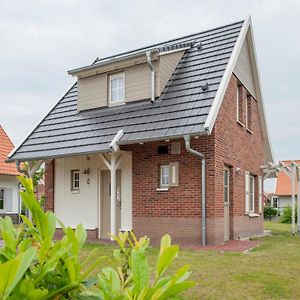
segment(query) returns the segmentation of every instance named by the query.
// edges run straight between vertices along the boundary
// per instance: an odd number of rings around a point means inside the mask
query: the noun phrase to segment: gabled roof
[[[14,163],[6,163],[5,160],[6,160],[9,153],[13,150],[14,146],[12,142],[0,124],[0,175],[20,175],[20,173],[18,172]]]
[[[250,19],[246,20],[176,39],[102,59],[97,59],[90,67],[106,61],[117,60],[150,49],[168,47],[172,49],[178,45],[189,43],[190,47],[184,54],[159,98],[152,104],[148,99],[119,106],[102,108],[77,112],[77,88],[76,83],[57,104],[10,158],[10,160],[33,160],[110,151],[109,144],[118,131],[122,129],[124,134],[120,142],[122,144],[181,137],[185,134],[195,135],[202,134],[210,134],[223,98],[228,82],[233,70],[243,40],[250,25]],[[208,91],[202,87],[208,84]],[[264,115],[261,122],[265,123]],[[270,145],[267,137],[266,143]]]
[[[274,195],[279,196],[291,196],[292,194],[292,182],[290,178],[285,172],[281,171],[278,174],[276,184],[275,191]],[[286,160],[281,162],[285,164],[288,165],[293,161],[290,160]],[[295,163],[300,165],[300,160],[294,160]],[[296,194],[297,192],[297,184],[295,184]]]

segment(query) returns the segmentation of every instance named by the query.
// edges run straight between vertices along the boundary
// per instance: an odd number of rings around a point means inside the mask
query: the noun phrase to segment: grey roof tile
[[[129,103],[122,106],[101,108],[77,112],[77,85],[73,86],[15,152],[10,159],[17,160],[26,160],[109,151],[109,143],[120,128],[125,131],[120,143],[123,144],[141,141],[148,139],[155,140],[176,137],[186,134],[200,134],[204,129],[204,124],[208,115],[243,23],[243,21],[158,44],[123,53],[102,59],[97,59],[95,64],[149,49],[159,48],[164,51],[188,45],[193,45],[185,53],[181,59],[161,95],[153,104],[147,100]],[[209,89],[205,92],[201,88],[208,81]],[[201,48],[196,47],[201,43]]]

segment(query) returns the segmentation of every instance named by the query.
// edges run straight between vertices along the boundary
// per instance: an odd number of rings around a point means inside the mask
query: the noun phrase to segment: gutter
[[[147,62],[149,67],[151,71],[151,102],[154,103],[155,99],[155,75],[154,66],[152,62],[151,55],[152,55],[152,51],[150,50],[151,51],[146,51]]]
[[[201,228],[202,246],[206,246],[206,190],[205,186],[206,178],[206,171],[205,173],[206,168],[206,164],[204,154],[195,150],[190,147],[190,136],[188,135],[184,135],[185,145],[187,151],[200,158],[201,160],[201,204],[202,208],[201,215]]]

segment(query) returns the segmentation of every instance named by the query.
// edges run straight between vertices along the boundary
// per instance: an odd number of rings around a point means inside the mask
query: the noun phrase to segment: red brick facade
[[[54,164],[54,160],[52,160],[47,162],[46,161],[45,168],[45,209],[49,211],[53,211],[54,213]]]
[[[212,134],[191,139],[191,147],[203,153],[206,160],[206,200],[207,240],[208,244],[218,244],[224,242],[224,205],[223,178],[224,166],[228,166],[230,170],[230,237],[235,239],[263,233],[262,216],[251,218],[245,214],[245,171],[249,171],[253,175],[257,176],[262,174],[259,166],[263,165],[263,142],[257,103],[253,98],[247,103],[247,91],[241,86],[243,98],[242,120],[246,120],[246,104],[251,112],[251,132],[237,122],[237,91],[238,83],[236,77],[232,76],[216,121]],[[157,149],[158,145],[166,145],[171,146],[171,142],[155,142],[122,146],[123,150],[132,151],[133,194],[133,229],[138,236],[147,235],[156,243],[164,233],[170,233],[175,242],[190,244],[201,244],[201,160],[197,157],[186,151],[183,139],[179,139],[181,146],[181,154],[158,154]],[[179,185],[175,187],[170,187],[168,191],[158,191],[161,165],[169,162],[179,162]],[[54,210],[54,163],[46,163],[46,172],[45,176],[46,184],[46,209]],[[257,179],[256,181],[256,213],[258,209]]]
[[[245,214],[245,170],[256,176],[261,175],[260,167],[263,163],[263,143],[257,103],[253,98],[247,104],[247,92],[244,87],[240,88],[243,101],[242,119],[246,124],[246,105],[251,105],[251,132],[237,122],[237,102],[236,98],[238,82],[236,78],[232,76],[211,136],[201,136],[197,139],[192,139],[190,147],[204,153],[206,161],[206,206],[207,228],[207,243],[212,244],[224,243],[224,211],[223,178],[224,166],[228,166],[231,172],[230,181],[230,236],[235,239],[263,233],[262,216],[251,218]],[[183,139],[181,139],[181,155],[157,155],[157,146],[165,144],[170,145],[170,142],[160,142],[146,143],[142,145],[137,144],[124,147],[124,149],[132,151],[133,165],[133,227],[139,236],[146,234],[156,241],[160,238],[162,234],[167,232],[171,233],[175,241],[200,245],[201,237],[201,163],[199,158],[192,155],[185,150]],[[169,191],[157,191],[159,184],[159,165],[170,162],[179,162],[179,187],[170,187]],[[258,210],[257,179],[256,182],[256,213]]]

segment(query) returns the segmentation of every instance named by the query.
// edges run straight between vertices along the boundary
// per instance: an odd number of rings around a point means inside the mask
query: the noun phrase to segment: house
[[[19,197],[19,181],[16,176],[21,174],[17,170],[14,163],[6,163],[5,161],[10,152],[14,149],[14,145],[4,130],[2,126],[0,126],[0,216],[3,217],[7,215],[11,217],[14,223],[18,223],[19,221],[20,204]]]
[[[281,212],[282,212],[284,208],[289,206],[292,207],[292,180],[285,172],[281,171],[278,174],[275,187],[275,192],[271,199],[271,206],[276,208]],[[286,165],[287,165],[291,164],[291,160],[284,160],[280,162]],[[295,194],[297,198],[297,184],[295,181]],[[300,160],[293,161],[297,164],[300,164]]]
[[[132,230],[139,236],[147,234],[155,244],[164,233],[170,233],[175,242],[189,244],[219,244],[225,241],[257,235],[263,233],[262,198],[263,185],[261,166],[273,160],[266,122],[256,59],[251,21],[249,17],[242,21],[161,43],[96,60],[90,65],[68,71],[77,81],[59,101],[8,160],[19,164],[23,161],[46,162],[45,181],[46,209],[54,211],[60,220],[71,226],[82,223],[88,231],[89,238],[107,239],[109,232]]]

